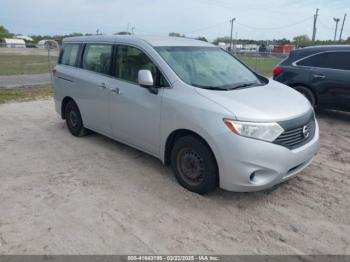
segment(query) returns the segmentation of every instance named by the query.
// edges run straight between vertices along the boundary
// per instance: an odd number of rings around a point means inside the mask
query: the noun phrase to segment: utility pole
[[[342,40],[342,36],[345,22],[347,15],[348,14],[344,14],[344,16],[341,29],[340,33],[339,42],[343,41]]]
[[[132,33],[133,35],[135,30],[135,29],[134,25],[131,29]]]
[[[129,24],[128,22],[126,32],[129,33],[130,33],[129,30],[130,26],[130,22]]]
[[[317,7],[316,12],[314,16],[313,30],[312,41],[315,42],[316,35],[317,29],[317,21],[319,9]]]
[[[336,40],[337,32],[338,28],[338,24],[340,20],[340,18],[333,18],[334,22],[335,20],[336,25],[334,39],[334,43]]]
[[[232,52],[233,42],[233,26],[234,22],[236,19],[237,18],[232,18],[230,21],[231,25],[231,29],[230,42],[230,52]]]

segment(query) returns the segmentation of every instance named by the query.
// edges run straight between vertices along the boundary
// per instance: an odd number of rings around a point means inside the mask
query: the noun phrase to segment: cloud
[[[213,39],[218,36],[228,35],[230,27],[228,20],[233,17],[238,18],[234,28],[235,33],[241,38],[267,39],[280,38],[291,38],[296,35],[305,34],[312,35],[312,19],[316,8],[320,8],[320,22],[318,26],[318,38],[325,39],[330,39],[334,33],[334,26],[333,17],[342,17],[345,11],[350,10],[350,0],[304,0],[300,1],[290,0],[250,0],[240,1],[218,0],[154,0],[150,1],[142,0],[76,0],[72,1],[46,0],[25,1],[17,0],[2,0],[0,12],[1,22],[13,32],[25,34],[59,34],[75,32],[94,33],[97,28],[108,35],[128,28],[135,27],[135,33],[143,34],[166,35],[170,32],[177,32],[186,33],[192,36],[205,36],[209,39]],[[350,36],[350,17],[345,26],[344,36]]]

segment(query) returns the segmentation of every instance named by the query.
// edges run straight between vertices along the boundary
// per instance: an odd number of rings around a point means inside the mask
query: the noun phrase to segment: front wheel
[[[204,141],[194,136],[190,135],[190,136],[181,137],[176,141],[171,153],[171,165],[177,180],[181,185],[190,191],[200,194],[205,194],[215,189],[218,185],[218,170],[215,158],[209,147],[208,147]]]
[[[71,100],[66,104],[64,112],[65,114],[66,123],[69,130],[72,135],[79,137],[85,136],[87,134],[87,130],[84,127],[80,112],[78,107],[75,102]]]
[[[309,101],[313,108],[315,108],[316,103],[316,99],[312,91],[306,87],[302,86],[298,86],[293,88],[295,89],[295,90],[299,92],[306,97]]]

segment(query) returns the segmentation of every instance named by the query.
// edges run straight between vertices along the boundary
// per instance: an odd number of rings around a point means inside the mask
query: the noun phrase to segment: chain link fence
[[[270,77],[272,76],[273,70],[280,62],[286,58],[287,58],[288,54],[275,53],[271,52],[236,52],[234,55],[240,60],[247,65],[252,69],[263,76]]]
[[[0,89],[3,89],[21,87],[51,86],[52,80],[52,70],[57,62],[59,54],[59,49],[57,48],[53,49],[46,46],[38,46],[32,45],[28,46],[15,44],[11,45],[3,43],[0,43]]]
[[[59,48],[49,48],[46,46],[37,46],[33,45],[29,46],[20,46],[16,45],[10,46],[6,44],[0,44],[0,80],[2,76],[31,75],[47,74],[46,78],[50,79],[52,68],[56,65],[59,54]],[[264,53],[260,52],[234,52],[236,57],[256,72],[267,77],[271,77],[273,70],[279,62],[286,58],[286,54],[268,52]],[[0,84],[1,86],[1,79]]]

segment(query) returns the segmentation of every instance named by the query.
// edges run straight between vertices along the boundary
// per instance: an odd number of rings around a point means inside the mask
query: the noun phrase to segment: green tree
[[[275,39],[271,42],[274,44],[279,45],[286,45],[291,44],[291,41],[285,38],[281,38],[283,39]]]
[[[130,32],[122,31],[120,32],[114,33],[114,35],[131,35],[131,33]]]
[[[298,47],[303,47],[308,46],[312,44],[311,39],[307,36],[309,35],[298,35],[300,36],[295,36],[293,39],[293,43]]]
[[[185,35],[180,33],[174,32],[170,32],[169,35],[171,37],[187,37]]]
[[[0,40],[3,40],[5,38],[10,38],[14,35],[10,33],[4,26],[0,26]]]
[[[196,40],[205,41],[203,42],[208,42],[208,40],[204,37],[197,37]]]

